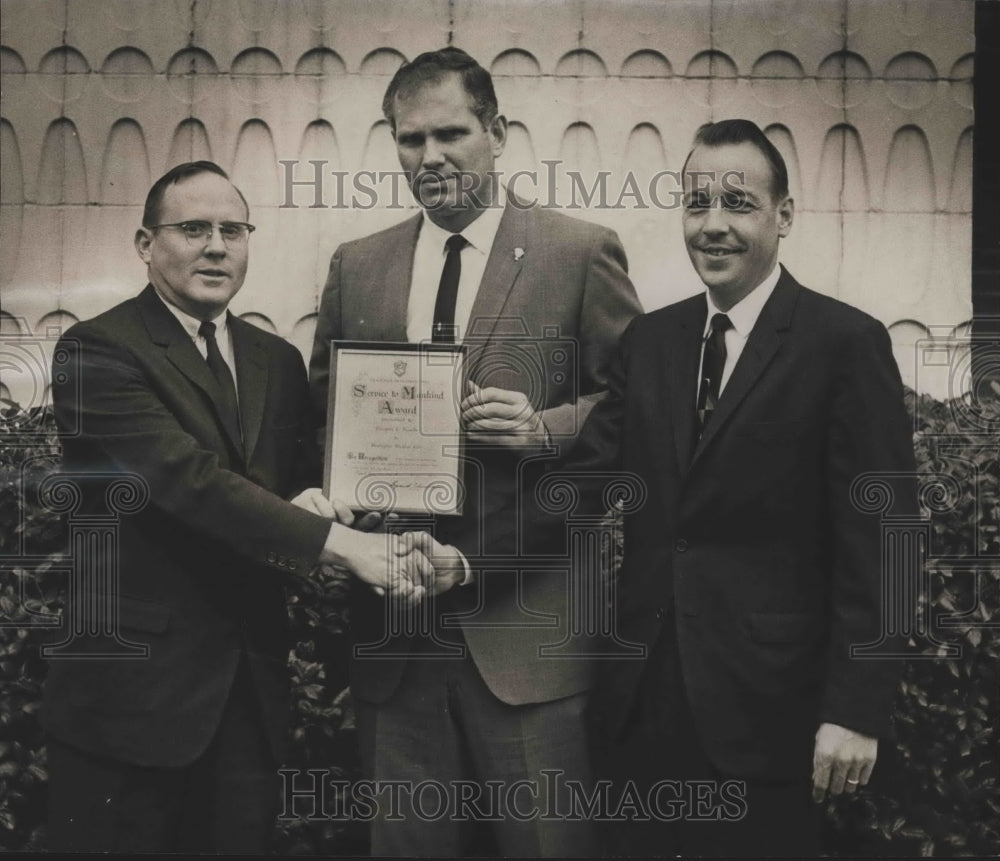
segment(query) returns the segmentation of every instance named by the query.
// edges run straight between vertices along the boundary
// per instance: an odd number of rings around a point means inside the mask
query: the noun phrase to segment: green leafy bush
[[[916,451],[921,471],[949,476],[956,491],[932,517],[928,585],[919,598],[930,627],[914,636],[918,656],[907,662],[897,701],[895,743],[883,744],[872,785],[857,795],[833,800],[827,805],[826,842],[830,855],[984,855],[1000,853],[1000,784],[996,751],[1000,713],[1000,474],[996,438],[970,432],[962,405],[910,397],[911,410],[917,415]],[[60,589],[65,586],[65,531],[60,519],[37,504],[37,484],[58,462],[58,444],[47,414],[23,414],[12,406],[0,413],[0,723],[0,847],[10,850],[44,849],[46,765],[38,712],[45,667],[38,650],[48,624],[61,609]],[[354,778],[358,773],[353,716],[347,685],[346,584],[333,582],[322,587],[301,583],[290,594],[289,607],[297,643],[289,659],[293,688],[292,749],[287,766],[293,769],[328,769],[330,777]],[[301,817],[278,821],[275,848],[281,854],[357,854],[366,852],[365,825]],[[941,657],[947,645],[961,645],[961,657]]]
[[[13,406],[0,410],[0,846],[9,849],[44,849],[43,830],[47,775],[44,743],[38,718],[46,666],[39,656],[39,644],[45,623],[57,621],[54,616],[61,608],[60,588],[64,586],[64,576],[54,569],[64,559],[65,543],[60,518],[37,505],[24,504],[38,484],[58,463],[59,449],[46,415],[25,415]]]
[[[1000,855],[1000,779],[996,747],[1000,734],[1000,427],[1000,410],[996,402],[973,406],[967,399],[945,403],[910,395],[907,401],[916,418],[915,450],[919,470],[929,478],[921,484],[929,494],[924,501],[939,509],[932,514],[927,564],[927,587],[918,594],[918,616],[927,626],[913,638],[917,656],[907,662],[896,700],[894,745],[881,745],[879,761],[869,791],[829,803],[827,821],[829,850],[844,854],[907,856]],[[932,476],[946,476],[944,496],[934,499]],[[960,656],[946,657],[957,645]]]

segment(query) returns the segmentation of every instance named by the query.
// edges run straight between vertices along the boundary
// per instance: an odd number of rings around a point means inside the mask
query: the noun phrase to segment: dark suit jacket
[[[673,613],[687,695],[705,751],[722,772],[745,777],[808,777],[816,728],[826,720],[878,737],[888,732],[900,661],[850,659],[849,646],[879,641],[883,616],[881,520],[852,503],[852,482],[863,473],[882,470],[896,498],[890,514],[915,512],[913,447],[899,376],[884,326],[846,304],[803,288],[783,269],[700,441],[694,425],[699,348],[708,307],[702,294],[635,319],[623,338],[608,398],[596,408],[578,446],[582,466],[599,464],[620,440],[618,467],[643,478],[648,495],[644,506],[626,518],[617,607],[618,634],[650,648]],[[626,733],[645,661],[609,663],[597,699],[610,734]]]
[[[594,402],[605,394],[607,364],[625,324],[641,309],[626,271],[626,258],[616,235],[605,228],[523,204],[505,209],[472,311],[468,337],[470,376],[479,384],[523,391],[540,411],[555,443],[568,448]],[[509,704],[543,702],[577,693],[590,684],[590,668],[585,661],[539,659],[538,648],[559,643],[567,635],[567,573],[502,570],[491,573],[478,572],[479,582],[443,595],[437,605],[450,611],[475,613],[462,627],[472,657],[493,694]],[[342,246],[334,253],[322,299],[309,375],[318,406],[325,409],[331,339],[406,341],[406,314],[414,251],[422,216],[417,216],[389,229]],[[538,529],[541,519],[532,499],[533,471],[542,472],[541,449],[513,451],[472,446],[466,446],[466,511],[460,518],[442,518],[434,530],[439,541],[457,546],[476,568],[476,558],[486,554],[514,560],[522,550],[561,552],[564,523]],[[404,662],[398,659],[355,660],[350,681],[355,696],[374,702],[384,701],[397,686]],[[379,642],[384,631],[384,607],[361,588],[355,607],[355,631],[358,642]],[[408,647],[394,642],[387,647],[397,652]]]
[[[246,457],[237,449],[217,415],[214,377],[187,333],[149,285],[142,294],[68,330],[59,347],[69,353],[68,374],[54,376],[54,410],[61,429],[79,431],[64,441],[64,462],[67,472],[136,473],[148,486],[149,502],[138,514],[121,517],[118,540],[120,634],[127,640],[150,646],[146,660],[52,660],[44,697],[44,724],[55,737],[93,753],[145,766],[176,767],[192,761],[206,748],[218,724],[241,654],[247,654],[273,750],[279,758],[284,748],[288,721],[287,618],[283,581],[292,571],[307,572],[316,562],[330,523],[283,500],[316,481],[318,473],[304,365],[296,349],[282,340],[230,315],[229,322],[235,355]],[[84,510],[108,514],[100,480],[79,478],[87,493]],[[74,651],[98,652],[109,643],[96,638],[75,643]],[[103,553],[100,566],[114,563]]]

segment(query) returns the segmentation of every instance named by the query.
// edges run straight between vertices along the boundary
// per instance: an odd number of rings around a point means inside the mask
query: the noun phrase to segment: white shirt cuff
[[[475,579],[471,567],[463,553],[455,548],[462,562],[465,572],[464,578],[460,584],[458,584],[461,588],[475,582]]]

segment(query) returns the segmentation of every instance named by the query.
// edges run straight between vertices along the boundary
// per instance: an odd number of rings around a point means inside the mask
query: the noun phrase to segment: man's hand
[[[359,579],[393,598],[414,604],[422,599],[432,584],[435,572],[428,559],[418,548],[424,544],[423,538],[407,543],[399,535],[382,533],[366,533],[348,528],[336,522],[331,527],[319,561],[349,570]]]
[[[481,388],[470,380],[467,384],[467,394],[461,404],[463,425],[475,441],[511,447],[522,447],[544,444],[548,441],[546,429],[540,415],[534,410],[526,395],[518,391],[493,387]]]
[[[434,570],[434,578],[428,589],[431,595],[441,594],[464,582],[466,573],[465,562],[457,549],[450,545],[442,545],[426,532],[408,532],[401,536],[407,549],[419,551],[424,557],[430,560]]]
[[[293,505],[346,526],[351,526],[362,531],[371,531],[383,524],[383,516],[378,512],[367,512],[357,519],[347,503],[337,499],[328,500],[320,488],[309,488],[290,500]],[[350,572],[343,567],[321,563],[320,567],[327,576],[343,579],[350,576]],[[383,596],[386,590],[379,586],[374,589]]]
[[[822,802],[828,790],[831,795],[855,792],[858,786],[868,784],[877,756],[877,739],[832,723],[822,723],[816,733],[813,766],[813,801]]]
[[[353,512],[346,503],[338,499],[328,500],[320,488],[310,488],[303,491],[291,500],[291,504],[321,516],[362,531],[371,531],[383,523],[383,515],[378,512],[366,512],[356,520]]]

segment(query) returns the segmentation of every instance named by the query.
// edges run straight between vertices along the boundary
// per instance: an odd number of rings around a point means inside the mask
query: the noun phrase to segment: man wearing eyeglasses
[[[71,594],[67,615],[84,619],[94,600],[114,605],[114,634],[75,638],[73,660],[52,659],[43,702],[50,771],[49,849],[72,851],[265,853],[278,799],[277,769],[283,757],[289,712],[285,580],[308,575],[317,563],[337,565],[403,600],[418,600],[433,574],[426,559],[393,538],[349,529],[351,513],[310,487],[319,473],[304,364],[294,346],[231,315],[226,308],[245,280],[250,232],[247,202],[219,167],[207,161],[177,165],[152,186],[134,243],[151,281],[141,294],[68,331],[56,351],[71,356],[66,373],[52,375],[55,417],[65,433],[64,467],[99,512],[109,477],[136,475],[149,500],[139,513],[119,519],[117,556],[95,554],[88,562],[108,581],[116,565],[118,582],[94,594]],[[122,641],[147,649],[146,657],[124,661]]]

